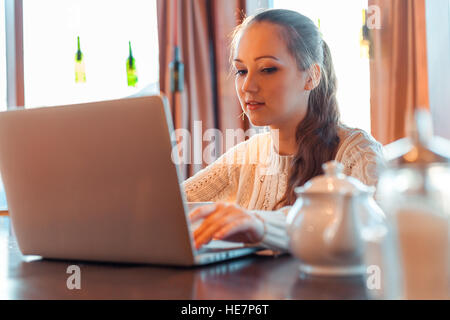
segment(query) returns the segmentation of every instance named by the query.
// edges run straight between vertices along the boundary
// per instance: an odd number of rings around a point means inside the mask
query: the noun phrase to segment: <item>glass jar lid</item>
[[[450,163],[450,142],[438,136],[433,136],[432,118],[430,112],[424,109],[417,109],[415,112],[415,117],[411,127],[409,137],[401,139],[393,143],[386,147],[387,153],[387,157],[391,166],[396,167],[408,165],[425,166],[440,163]]]

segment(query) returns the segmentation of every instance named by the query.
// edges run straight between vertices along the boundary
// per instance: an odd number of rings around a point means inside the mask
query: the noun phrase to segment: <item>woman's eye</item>
[[[242,75],[246,73],[247,71],[243,69],[239,70],[237,70],[235,74],[236,75]]]
[[[266,68],[262,69],[262,72],[265,73],[272,73],[278,70],[276,69],[278,68],[272,67],[270,68]]]

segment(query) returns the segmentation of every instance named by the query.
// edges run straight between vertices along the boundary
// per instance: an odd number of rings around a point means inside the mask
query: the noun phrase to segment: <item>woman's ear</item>
[[[319,85],[321,77],[321,67],[317,64],[313,64],[309,69],[307,73],[307,77],[304,90],[310,91],[314,89]]]

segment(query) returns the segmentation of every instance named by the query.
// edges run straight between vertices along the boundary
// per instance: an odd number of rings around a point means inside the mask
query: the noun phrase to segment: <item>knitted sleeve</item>
[[[289,238],[287,232],[287,228],[286,217],[292,206],[286,206],[276,211],[252,211],[252,213],[256,215],[264,221],[265,227],[265,233],[260,245],[265,248],[270,249],[277,252],[289,252]]]
[[[373,186],[377,184],[380,171],[386,166],[383,154],[382,145],[365,133],[361,131],[347,142],[342,154],[342,158],[340,162],[344,165],[344,174],[357,178],[365,184]]]

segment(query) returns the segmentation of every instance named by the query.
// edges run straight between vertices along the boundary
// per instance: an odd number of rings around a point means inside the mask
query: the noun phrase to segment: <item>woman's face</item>
[[[281,38],[279,26],[266,22],[256,22],[248,27],[242,34],[235,49],[234,58],[235,85],[242,109],[247,115],[254,126],[268,126],[272,128],[295,127],[306,116],[309,95],[308,86],[309,80],[306,72],[300,71],[294,57],[289,53],[285,41]]]

